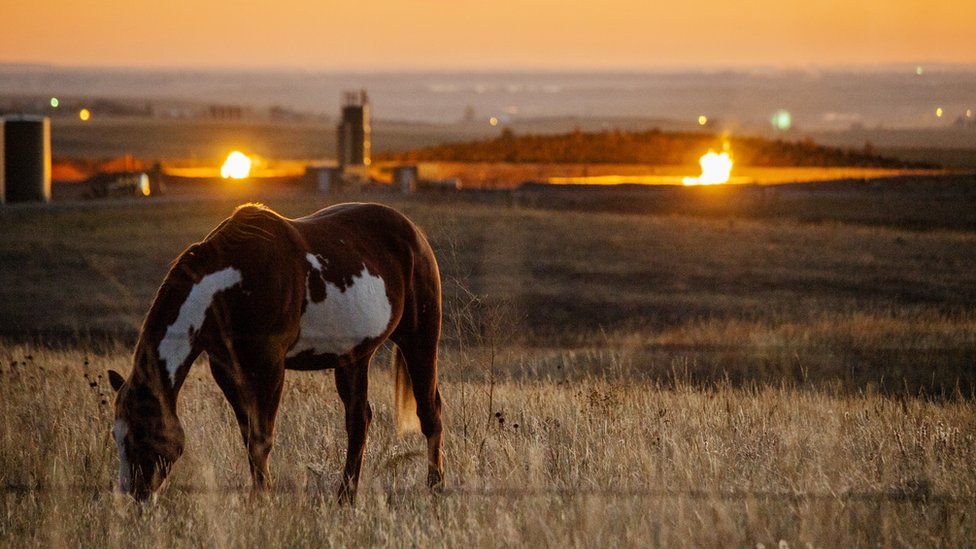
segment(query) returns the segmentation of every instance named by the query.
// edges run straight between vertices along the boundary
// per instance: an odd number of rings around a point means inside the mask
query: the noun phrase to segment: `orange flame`
[[[697,177],[684,177],[683,184],[687,186],[696,185],[714,185],[727,183],[730,179],[731,173],[734,163],[728,150],[726,144],[726,150],[720,153],[717,153],[711,149],[698,160],[701,168],[701,175]]]
[[[221,168],[220,172],[223,179],[246,179],[250,174],[252,163],[251,159],[243,153],[239,151],[233,151],[228,156]]]

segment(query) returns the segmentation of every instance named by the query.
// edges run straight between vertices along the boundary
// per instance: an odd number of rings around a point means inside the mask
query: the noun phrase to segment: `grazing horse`
[[[376,204],[341,204],[298,219],[287,219],[260,205],[242,205],[203,240],[189,247],[174,261],[147,314],[134,352],[134,366],[127,380],[113,370],[108,373],[116,395],[114,434],[119,456],[118,489],[141,500],[156,492],[184,448],[184,433],[176,413],[178,394],[196,357],[206,351],[214,379],[234,410],[248,455],[254,490],[262,491],[270,488],[269,462],[285,370],[334,370],[337,392],[344,406],[348,444],[339,498],[350,503],[355,497],[372,411],[367,398],[368,366],[377,348],[388,338],[394,343],[395,401],[397,431],[420,429],[426,437],[428,454],[427,484],[433,489],[443,482],[441,404],[437,380],[437,352],[441,321],[441,293],[439,272],[433,251],[421,230],[396,210]]]

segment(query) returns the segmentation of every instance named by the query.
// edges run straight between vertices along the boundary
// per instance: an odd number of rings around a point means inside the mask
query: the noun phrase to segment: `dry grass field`
[[[388,374],[376,368],[372,381],[374,417],[360,497],[354,509],[338,506],[332,499],[345,446],[339,405],[329,374],[292,372],[287,381],[272,467],[278,486],[271,496],[254,500],[246,492],[246,462],[230,410],[204,369],[199,366],[181,397],[181,412],[188,435],[188,450],[159,499],[144,508],[111,492],[116,458],[110,435],[110,405],[104,404],[104,367],[125,368],[129,360],[125,348],[103,354],[33,350],[4,347],[0,442],[0,481],[3,485],[0,536],[10,546],[390,546],[603,546],[616,544],[682,546],[837,546],[967,546],[974,541],[976,489],[976,410],[970,400],[941,403],[912,398],[894,399],[871,393],[854,396],[771,387],[748,389],[719,386],[706,390],[680,383],[667,387],[587,376],[569,383],[557,379],[498,382],[489,407],[486,382],[446,382],[448,489],[434,497],[423,488],[423,439],[393,437]]]
[[[0,463],[0,540],[7,546],[346,546],[610,546],[973,546],[976,531],[976,233],[791,220],[563,212],[386,198],[426,228],[438,254],[445,279],[446,322],[441,364],[445,402],[447,488],[436,496],[423,489],[423,440],[393,436],[390,375],[378,356],[370,379],[374,412],[360,498],[352,509],[332,501],[346,442],[330,373],[289,373],[272,464],[277,489],[262,499],[248,496],[245,455],[230,411],[202,363],[195,367],[180,402],[188,449],[158,501],[142,507],[111,493],[116,457],[110,434],[111,404],[105,369],[128,370],[131,339],[169,260],[230,212],[238,199],[16,208],[0,212]],[[324,206],[320,199],[265,196],[267,204],[291,216]]]

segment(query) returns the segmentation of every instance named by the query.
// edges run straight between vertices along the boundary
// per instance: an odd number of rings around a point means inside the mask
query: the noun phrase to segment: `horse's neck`
[[[136,360],[137,367],[142,369],[141,376],[148,384],[168,393],[171,392],[174,399],[179,392],[193,362],[202,351],[199,345],[195,344],[187,332],[168,330],[168,326],[157,326],[150,331],[144,330],[145,337],[140,339],[137,352],[144,353],[145,360]]]
[[[156,358],[163,381],[177,391],[185,378],[190,365],[202,350],[201,344],[209,339],[202,332],[207,324],[208,313],[221,293],[240,284],[243,278],[239,269],[221,263],[210,249],[197,246],[192,253],[195,267],[187,265],[182,257],[171,270],[152,305],[143,330],[147,351]],[[210,322],[211,330],[215,322]]]
[[[158,294],[152,305],[143,326],[137,347],[136,367],[142,369],[141,376],[151,386],[157,386],[161,392],[172,392],[173,398],[178,393],[187,374],[189,366],[199,353],[199,348],[195,345],[188,327],[180,324],[179,319],[173,320],[187,298],[186,291],[166,291]]]
[[[134,386],[142,386],[145,390],[138,393],[144,397],[149,395],[161,403],[161,409],[175,409],[175,404],[182,382],[175,384],[171,383],[165,368],[157,358],[155,354],[155,344],[147,337],[145,330],[136,345],[136,356],[131,379]]]

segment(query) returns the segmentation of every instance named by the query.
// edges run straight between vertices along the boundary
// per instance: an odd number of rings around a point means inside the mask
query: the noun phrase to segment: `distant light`
[[[915,71],[917,75],[921,76],[922,75],[924,71],[922,66],[917,66]]]
[[[967,109],[966,112],[966,118],[972,118],[973,116],[973,112],[971,109]]]
[[[225,179],[246,179],[249,175],[252,163],[251,159],[243,153],[239,151],[233,151],[228,156],[221,168],[221,177]]]
[[[150,181],[148,175],[143,173],[139,175],[139,189],[144,196],[150,196],[151,192]]]
[[[84,108],[79,111],[79,117],[81,121],[89,121],[91,117],[91,112],[88,108]]]
[[[704,126],[707,124],[708,120],[707,116],[701,114],[698,118],[698,123],[700,126]]]
[[[787,110],[779,110],[771,117],[771,124],[777,129],[783,131],[789,130],[792,125],[792,116]]]
[[[50,106],[53,108],[58,108],[59,104],[59,101],[57,97],[51,97],[50,100]]]
[[[498,119],[495,117],[491,117],[489,120],[489,124],[492,126],[497,126],[498,124]]]
[[[938,107],[935,112],[936,116],[940,118],[943,117],[944,112],[943,109],[944,108]]]

